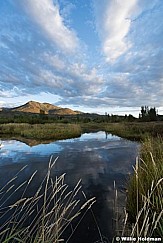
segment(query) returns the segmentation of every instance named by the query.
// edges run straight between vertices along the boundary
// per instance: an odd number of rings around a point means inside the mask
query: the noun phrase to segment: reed
[[[131,178],[129,182],[127,194],[127,204],[126,206],[127,210],[126,217],[128,217],[128,222],[132,225],[131,236],[152,237],[163,237],[163,141],[159,136],[157,139],[152,138],[148,138],[142,145],[140,153],[141,158],[137,159],[136,164],[134,168],[134,174]]]
[[[133,243],[144,242],[143,240],[141,241],[139,237],[144,238],[153,238],[162,239],[163,235],[163,165],[163,142],[162,138],[158,137],[154,139],[150,137],[145,140],[142,144],[139,156],[137,157],[136,162],[133,173],[128,181],[127,186],[126,205],[124,204],[122,205],[119,198],[122,193],[117,190],[114,182],[114,190],[115,194],[114,201],[114,212],[113,216],[114,230],[116,236],[113,240],[113,242],[117,242],[116,237],[120,237],[117,239],[121,242],[128,242]],[[150,242],[154,242],[155,240],[150,240]]]
[[[63,236],[66,230],[71,224],[74,219],[80,216],[80,221],[95,202],[95,198],[87,199],[83,204],[78,196],[79,193],[82,189],[80,180],[71,191],[65,181],[65,174],[62,175],[53,179],[51,176],[51,172],[56,162],[57,161],[51,158],[46,175],[33,196],[29,197],[26,197],[26,191],[29,190],[29,186],[37,175],[37,171],[34,172],[30,178],[15,188],[15,181],[19,175],[26,167],[22,168],[0,191],[0,220],[4,221],[0,228],[0,242],[6,243],[13,242],[33,243],[37,242],[46,243],[56,243],[64,241]],[[23,187],[23,192],[18,200],[13,203],[8,205],[8,203],[13,196],[22,189]],[[71,230],[73,231],[66,242],[68,242],[74,233],[77,226]]]

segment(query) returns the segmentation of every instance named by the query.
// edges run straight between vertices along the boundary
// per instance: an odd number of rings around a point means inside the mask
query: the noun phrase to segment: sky
[[[144,105],[151,107],[155,106],[158,110],[159,114],[163,114],[163,23],[162,19],[163,7],[163,0],[108,0],[0,0],[0,107],[11,107],[20,105],[32,100],[40,102],[48,102],[63,107],[67,107],[85,112],[92,112],[102,114],[130,114],[137,116],[140,111],[140,107]]]

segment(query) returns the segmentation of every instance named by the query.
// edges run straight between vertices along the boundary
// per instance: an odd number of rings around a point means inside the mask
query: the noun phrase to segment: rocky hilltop
[[[23,112],[28,113],[41,114],[58,115],[76,115],[81,113],[82,112],[74,111],[68,108],[64,108],[53,105],[49,103],[42,103],[34,101],[30,101],[25,104],[11,109],[12,112]]]

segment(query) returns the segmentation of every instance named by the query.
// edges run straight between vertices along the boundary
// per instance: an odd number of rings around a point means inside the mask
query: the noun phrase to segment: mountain
[[[11,109],[12,112],[23,112],[28,113],[43,114],[60,115],[76,115],[81,113],[82,112],[74,111],[68,108],[64,108],[60,107],[47,103],[42,103],[34,101],[30,101],[25,104]]]
[[[72,115],[81,114],[81,112],[70,110],[72,109],[66,108],[59,108],[55,109],[49,110],[49,114],[54,115]]]

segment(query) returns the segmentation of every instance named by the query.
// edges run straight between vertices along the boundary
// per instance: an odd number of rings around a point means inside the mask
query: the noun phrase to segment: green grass
[[[37,175],[37,171],[34,172],[30,178],[15,188],[15,182],[18,176],[23,170],[25,167],[0,190],[0,217],[4,222],[0,226],[0,242],[5,243],[15,242],[30,243],[58,243],[64,241],[63,234],[70,225],[74,219],[78,217],[77,225],[72,229],[72,233],[68,236],[67,243],[75,231],[78,225],[84,216],[96,201],[95,198],[87,199],[83,192],[84,200],[83,204],[77,195],[81,192],[81,181],[79,181],[73,189],[69,189],[68,185],[64,183],[65,174],[55,178],[55,179],[51,177],[51,172],[56,162],[51,159],[49,165],[47,173],[45,177],[38,187],[33,196],[27,197],[25,195],[34,179]],[[9,202],[11,197],[14,198],[15,193],[19,193],[23,187],[23,191],[18,200],[11,205]],[[31,215],[33,216],[31,220]],[[6,215],[8,215],[6,219]]]
[[[72,124],[54,123],[36,124],[18,123],[0,124],[0,132],[2,136],[19,137],[30,139],[43,140],[49,140],[51,139],[56,140],[70,138],[79,137],[82,133],[87,132],[94,132],[102,130],[124,138],[136,140],[144,140],[149,135],[155,138],[158,134],[162,136],[163,134],[163,122],[136,122],[128,123],[130,122],[124,123],[99,123],[91,122],[89,123]]]
[[[134,174],[131,178],[129,182],[127,196],[127,208],[129,220],[130,223],[134,223],[134,227],[132,229],[132,235],[141,236],[156,236],[163,237],[163,140],[160,138],[148,138],[142,145],[140,153],[140,159],[138,159],[134,170]]]
[[[0,133],[3,135],[8,135],[11,137],[17,136],[25,138],[34,139],[45,140],[52,139],[56,140],[70,138],[77,137],[81,135],[81,129],[79,125],[75,124],[60,124],[56,123],[50,124],[36,124],[32,125],[24,123],[19,124],[15,124],[11,123],[13,124],[6,124],[0,125]]]
[[[105,131],[112,133],[121,137],[133,140],[144,140],[149,136],[153,137],[157,137],[158,135],[163,136],[163,123],[161,122],[135,122],[129,123],[129,122],[127,123],[109,123],[105,125]]]

